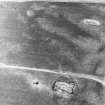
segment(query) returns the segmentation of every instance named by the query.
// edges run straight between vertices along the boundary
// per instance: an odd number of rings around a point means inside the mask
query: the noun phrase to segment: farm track
[[[29,71],[33,71],[47,73],[61,75],[70,75],[77,78],[82,78],[86,79],[93,80],[100,83],[105,87],[105,82],[104,77],[101,77],[93,75],[80,73],[66,72],[59,72],[53,71],[49,69],[46,69],[34,68],[23,66],[9,65],[1,63],[0,64],[0,68],[3,69],[8,70],[12,70],[12,73],[14,73],[13,69],[14,71],[14,69],[21,70],[21,71],[24,70]]]

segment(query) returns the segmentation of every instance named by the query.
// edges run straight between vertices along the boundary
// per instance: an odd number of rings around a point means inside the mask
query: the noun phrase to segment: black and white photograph
[[[105,1],[101,0],[63,0],[28,0],[0,0],[0,105],[105,105]]]

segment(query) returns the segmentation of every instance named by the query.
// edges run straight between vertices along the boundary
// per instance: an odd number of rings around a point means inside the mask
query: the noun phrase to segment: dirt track
[[[78,76],[79,85],[80,91],[80,99],[74,100],[68,104],[72,105],[80,103],[80,105],[88,104],[89,105],[104,105],[105,94],[103,86],[99,82],[102,82],[104,86],[105,84],[103,81],[98,80],[98,78],[104,77],[105,73],[104,66],[105,62],[104,57],[105,57],[104,50],[105,46],[104,39],[105,41],[104,30],[105,24],[104,19],[105,21],[105,15],[104,6],[98,5],[81,4],[69,3],[70,4],[62,3],[35,3],[31,2],[25,3],[10,3],[1,3],[0,8],[0,61],[1,65],[0,70],[0,105],[53,105],[57,104],[54,99],[52,95],[51,86],[53,81],[63,72],[67,72],[71,73],[74,77]],[[100,22],[100,26],[96,26],[92,23],[88,25],[87,23],[83,24],[83,20],[88,18],[96,20]],[[84,74],[81,76],[84,78],[80,78],[80,74]],[[46,74],[45,72],[42,73],[43,70],[46,70]],[[6,66],[1,64],[7,64],[7,68]],[[40,83],[37,86],[36,82]],[[98,83],[94,80],[97,79]],[[90,77],[92,79],[86,79]],[[40,72],[36,72],[39,70]]]

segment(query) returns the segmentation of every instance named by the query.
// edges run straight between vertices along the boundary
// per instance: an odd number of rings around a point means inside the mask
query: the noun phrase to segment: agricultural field
[[[32,1],[28,2],[24,2],[20,3],[14,2],[0,2],[0,105],[105,105],[105,43],[105,4],[99,4],[79,3],[51,2]]]

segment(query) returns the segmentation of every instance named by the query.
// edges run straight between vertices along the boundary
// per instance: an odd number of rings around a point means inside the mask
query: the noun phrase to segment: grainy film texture
[[[36,1],[20,2],[0,2],[0,105],[105,105],[105,5],[103,4],[76,3],[58,2]]]

